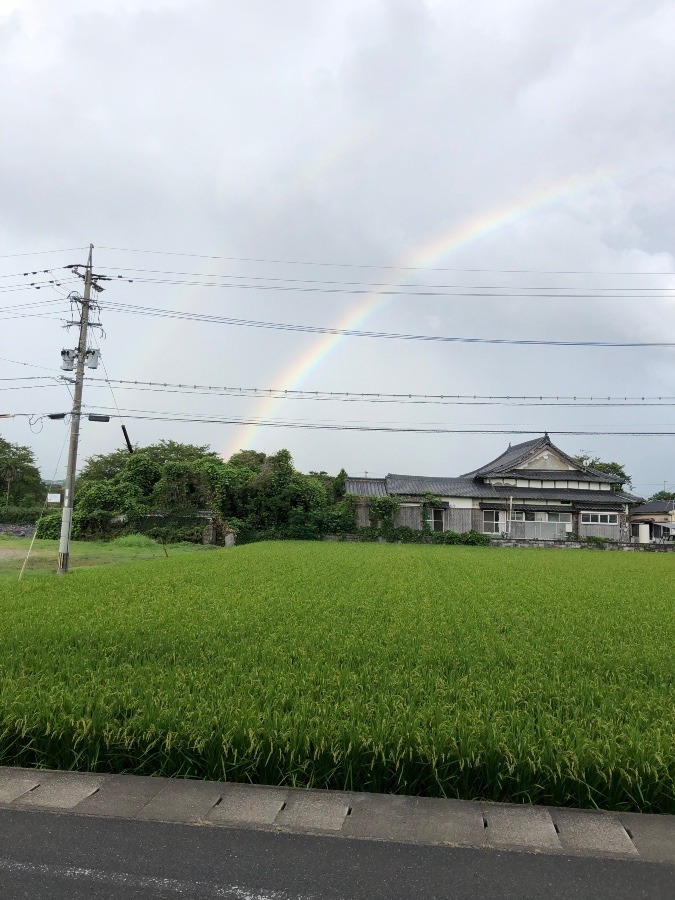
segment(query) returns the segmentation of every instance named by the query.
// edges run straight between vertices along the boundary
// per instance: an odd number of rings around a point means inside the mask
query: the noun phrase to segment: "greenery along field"
[[[42,576],[19,583],[0,580],[0,763],[220,779],[675,813],[673,557],[669,554],[607,553],[368,544],[276,542],[112,567],[82,569],[67,578]]]
[[[110,541],[71,541],[70,567],[126,564],[136,561],[188,553],[218,552],[216,547],[184,543],[170,545],[166,547],[143,535],[132,534],[123,536]],[[11,537],[0,533],[0,579],[4,577],[16,580],[31,545],[31,539]],[[55,573],[58,563],[59,540],[38,540],[34,542],[24,574],[25,579],[40,574]]]

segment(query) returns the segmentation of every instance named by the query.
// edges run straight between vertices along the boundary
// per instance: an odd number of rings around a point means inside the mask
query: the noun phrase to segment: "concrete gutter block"
[[[636,813],[617,813],[618,818],[631,837],[640,857],[647,861],[675,864],[675,815],[647,815]]]
[[[221,799],[224,786],[218,783],[185,779],[164,780],[164,786],[134,817],[139,819],[169,822],[190,823],[206,819],[210,811]]]
[[[74,808],[75,812],[86,815],[96,815],[109,817],[134,818],[153,800],[166,784],[164,779],[145,776],[118,775],[109,777],[97,792],[83,800]]]
[[[288,792],[282,789],[267,788],[260,786],[233,783],[224,786],[221,802],[212,809],[208,815],[208,820],[216,824],[247,825],[272,825],[286,803]]]
[[[276,816],[275,824],[282,827],[299,828],[315,831],[327,831],[336,832],[341,830],[350,808],[350,795],[337,792],[297,790],[289,791],[286,807]]]
[[[38,770],[33,770],[18,768],[2,768],[0,771],[0,803],[4,804],[8,804],[37,787],[44,780],[48,780],[42,777],[46,774]]]
[[[49,773],[49,777],[45,780],[41,779],[38,787],[17,799],[13,805],[26,807],[70,810],[99,789],[109,776],[94,774],[67,772]]]
[[[550,811],[554,824],[557,828],[560,842],[564,850],[617,855],[624,857],[637,856],[637,850],[617,816],[607,813],[559,808]]]
[[[485,830],[486,844],[491,847],[518,848],[548,851],[563,850],[548,809],[526,805],[518,806],[514,805],[481,803],[481,807],[487,826]]]
[[[483,818],[478,804],[457,800],[391,795],[361,794],[354,797],[351,814],[346,820],[342,830],[342,835],[367,839],[394,840],[405,842],[481,846],[485,840]]]

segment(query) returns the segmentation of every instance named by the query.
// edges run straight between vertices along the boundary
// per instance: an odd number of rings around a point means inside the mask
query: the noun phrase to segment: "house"
[[[432,477],[389,474],[384,478],[347,478],[346,493],[361,498],[357,505],[357,525],[369,525],[369,497],[393,496],[400,500],[397,525],[421,529],[424,515],[432,531],[478,532],[514,538],[547,540],[564,539],[569,533],[618,540],[628,538],[628,507],[641,499],[624,492],[622,479],[582,465],[555,445],[547,435],[511,446],[494,460],[459,477]]]
[[[632,539],[642,542],[675,540],[675,500],[654,500],[633,508],[629,518]]]

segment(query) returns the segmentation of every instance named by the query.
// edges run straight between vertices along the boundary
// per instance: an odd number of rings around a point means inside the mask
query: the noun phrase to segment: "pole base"
[[[60,553],[57,571],[57,574],[68,574],[69,553],[68,552],[64,553]]]

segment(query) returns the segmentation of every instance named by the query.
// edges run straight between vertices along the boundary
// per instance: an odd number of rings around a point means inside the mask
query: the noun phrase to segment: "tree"
[[[252,450],[241,450],[236,453],[228,460],[227,465],[235,467],[249,469],[253,471],[260,472],[262,469],[266,459],[266,453]]]
[[[4,495],[4,506],[16,505],[37,504],[43,500],[46,489],[35,463],[34,454],[30,448],[10,443],[0,437],[0,477]]]
[[[660,491],[648,498],[652,501],[675,501],[675,492]]]
[[[162,441],[157,444],[135,450],[133,454],[120,450],[88,459],[78,481],[75,502],[83,533],[102,534],[121,515],[131,528],[149,515],[194,517],[198,510],[209,510],[217,521],[230,524],[246,540],[261,536],[317,539],[332,531],[344,532],[354,528],[354,505],[344,499],[345,470],[336,479],[324,472],[304,474],[295,469],[290,452],[284,449],[270,455],[252,450],[243,450],[233,455],[227,463],[207,447]]]
[[[88,459],[78,481],[75,506],[82,512],[90,515],[99,511],[120,514],[142,513],[154,509],[176,508],[189,509],[210,508],[215,495],[212,483],[218,472],[226,467],[221,458],[206,446],[183,444],[172,441],[162,441],[144,448],[136,448],[133,454],[120,450]]]
[[[626,472],[623,466],[616,462],[607,462],[603,461],[598,457],[593,457],[588,454],[574,456],[574,459],[583,466],[605,474],[617,476],[621,481],[629,486],[631,485],[631,478]]]
[[[132,457],[140,456],[160,466],[170,462],[194,462],[205,459],[214,460],[222,464],[222,458],[206,446],[194,445],[162,440],[158,443],[142,448],[136,447],[133,454],[129,454],[127,449],[119,449],[111,453],[91,457],[87,460],[78,480],[86,481],[97,481],[111,479],[116,477],[128,469]]]

